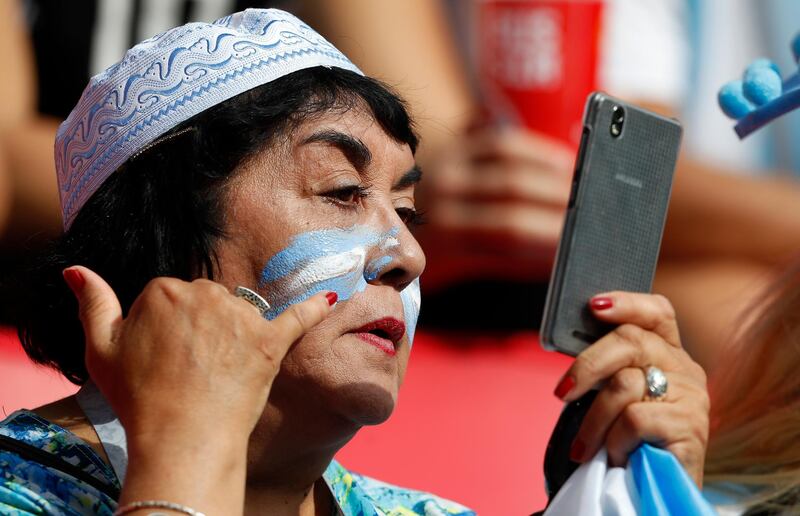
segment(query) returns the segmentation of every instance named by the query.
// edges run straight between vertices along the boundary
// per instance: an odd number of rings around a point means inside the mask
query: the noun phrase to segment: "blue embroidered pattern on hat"
[[[316,32],[293,15],[276,9],[250,9],[223,18],[213,23],[192,23],[172,29],[138,44],[127,52],[124,59],[91,79],[76,106],[58,130],[55,145],[55,158],[65,230],[69,228],[79,210],[104,181],[128,159],[154,140],[187,119],[241,93],[296,71],[317,66],[338,67],[364,75],[348,58]]]

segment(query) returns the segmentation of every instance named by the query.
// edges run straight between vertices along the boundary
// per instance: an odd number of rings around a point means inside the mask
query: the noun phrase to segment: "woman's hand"
[[[204,279],[187,282],[171,278],[155,278],[145,287],[123,320],[119,301],[110,286],[98,275],[84,267],[72,267],[63,274],[77,297],[86,340],[86,364],[91,377],[108,400],[126,430],[130,463],[121,501],[163,499],[188,505],[208,513],[242,513],[247,449],[250,434],[264,410],[271,387],[285,355],[296,340],[328,316],[336,295],[319,294],[291,307],[273,321],[266,321],[252,304],[231,294],[223,285]]]
[[[591,311],[599,320],[620,325],[580,354],[565,375],[556,390],[556,395],[567,402],[577,399],[601,381],[602,387],[586,416],[572,446],[571,459],[580,462],[590,459],[605,443],[611,465],[625,465],[629,454],[643,441],[668,449],[675,455],[698,485],[702,486],[704,461],[709,429],[709,397],[707,392],[705,371],[682,349],[673,307],[664,296],[623,292],[612,292],[595,296],[590,302]],[[645,368],[654,366],[665,372],[669,388],[661,401],[646,398]]]
[[[249,436],[264,408],[272,382],[278,373],[282,359],[293,343],[330,313],[331,307],[323,293],[291,308],[273,321],[266,321],[250,303],[233,295],[221,284],[202,279],[190,283],[172,278],[157,278],[148,283],[123,320],[118,300],[109,285],[95,273],[83,267],[74,267],[86,281],[77,295],[86,339],[86,362],[90,376],[107,398],[124,425],[129,436],[156,431],[163,436],[165,426],[190,425],[196,433],[205,426],[221,427]]]

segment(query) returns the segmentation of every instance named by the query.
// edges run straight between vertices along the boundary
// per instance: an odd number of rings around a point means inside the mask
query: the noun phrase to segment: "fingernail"
[[[582,459],[585,452],[585,444],[579,439],[575,439],[572,444],[570,449],[569,456],[570,460],[574,462],[581,462]]]
[[[76,296],[81,292],[83,287],[85,283],[85,280],[79,270],[75,269],[68,268],[63,270],[62,274],[65,280],[65,281]]]
[[[591,299],[590,304],[593,309],[598,311],[610,309],[613,305],[612,299],[607,297],[596,297]]]
[[[570,375],[568,375],[563,377],[557,386],[554,392],[555,396],[563,400],[566,395],[570,392],[575,385],[575,379]]]
[[[335,292],[329,292],[326,294],[326,298],[330,306],[332,306],[337,302],[338,298],[338,294]]]

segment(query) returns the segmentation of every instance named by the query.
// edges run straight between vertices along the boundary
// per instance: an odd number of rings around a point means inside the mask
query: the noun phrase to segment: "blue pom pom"
[[[780,76],[781,74],[779,67],[774,62],[767,58],[758,58],[751,63],[747,68],[769,68],[773,70]]]
[[[720,90],[718,94],[718,101],[722,110],[728,117],[738,120],[754,110],[755,106],[744,96],[743,89],[743,82],[739,80],[732,81],[724,85]]]
[[[763,105],[773,100],[781,95],[782,91],[782,80],[779,74],[771,67],[760,64],[751,64],[745,71],[743,79],[743,92],[746,98],[755,104],[759,106]]]

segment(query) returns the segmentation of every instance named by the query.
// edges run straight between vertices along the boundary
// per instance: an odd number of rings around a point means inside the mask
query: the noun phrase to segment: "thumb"
[[[115,328],[122,319],[122,310],[115,293],[105,280],[88,268],[80,266],[73,266],[64,270],[63,275],[66,282],[75,295],[79,306],[79,314],[86,338],[87,350],[103,351],[110,345]]]

